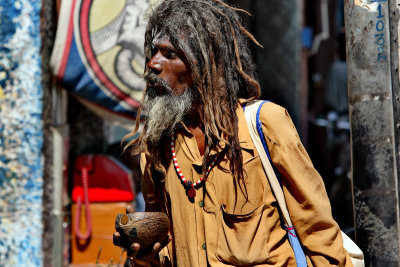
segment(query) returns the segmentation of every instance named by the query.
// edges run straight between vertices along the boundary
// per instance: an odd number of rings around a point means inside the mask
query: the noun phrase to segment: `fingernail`
[[[113,235],[113,244],[117,246],[119,245],[119,241],[120,235],[118,232],[115,232]]]
[[[138,243],[135,243],[131,244],[130,248],[129,246],[128,256],[133,257],[136,255],[140,248],[140,245]]]
[[[157,243],[153,246],[153,250],[154,252],[158,250],[159,250],[159,249],[161,246],[161,244]]]
[[[133,243],[132,246],[135,252],[139,251],[140,247],[140,244],[136,243]]]
[[[135,210],[131,205],[127,205],[126,207],[126,211],[127,215],[129,213],[134,213],[135,211]]]

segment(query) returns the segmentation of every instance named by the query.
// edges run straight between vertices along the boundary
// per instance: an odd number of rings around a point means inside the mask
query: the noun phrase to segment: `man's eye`
[[[157,47],[153,45],[151,45],[151,55],[154,56],[158,51],[158,47]]]
[[[176,53],[172,51],[168,51],[166,54],[166,56],[168,59],[172,59],[176,58],[177,54]]]

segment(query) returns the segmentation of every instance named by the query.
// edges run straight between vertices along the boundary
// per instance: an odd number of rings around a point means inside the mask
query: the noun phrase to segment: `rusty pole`
[[[398,42],[400,0],[345,0],[345,15],[348,73],[349,113],[351,125],[352,159],[352,172],[357,242],[365,253],[367,266],[400,266],[400,250],[399,242],[400,238],[399,217],[399,179],[400,175],[399,166],[400,141],[399,62]]]

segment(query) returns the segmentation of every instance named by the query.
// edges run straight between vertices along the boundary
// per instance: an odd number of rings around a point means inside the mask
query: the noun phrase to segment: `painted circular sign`
[[[143,49],[146,21],[144,17],[150,6],[148,0],[77,0],[75,8],[74,17],[75,38],[78,49],[83,62],[91,77],[104,93],[128,109],[137,108],[141,99],[145,84],[142,78],[144,63],[145,62]]]

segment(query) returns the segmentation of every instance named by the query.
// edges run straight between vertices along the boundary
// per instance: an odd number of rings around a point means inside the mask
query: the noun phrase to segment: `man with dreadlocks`
[[[133,153],[141,153],[142,188],[146,204],[146,211],[163,211],[170,217],[172,242],[164,247],[159,243],[155,244],[153,250],[155,261],[162,266],[296,266],[296,261],[285,231],[282,227],[276,200],[272,192],[256,149],[251,139],[244,116],[243,106],[259,97],[261,88],[255,77],[255,67],[247,45],[247,37],[258,43],[241,25],[235,8],[229,6],[221,0],[165,0],[151,14],[145,35],[146,68],[144,77],[147,83],[139,113],[145,121],[145,126],[139,137],[130,142],[127,147]],[[289,211],[299,238],[306,252],[309,266],[352,266],[349,256],[343,247],[341,233],[331,215],[329,202],[321,179],[300,142],[299,137],[287,112],[282,108],[272,103],[267,103],[262,106],[260,118],[272,160],[282,177],[284,191]],[[127,249],[132,259],[140,249],[140,244],[134,243]],[[114,243],[121,246],[122,234],[114,233]],[[130,135],[137,134],[140,118],[138,114],[135,130]]]

